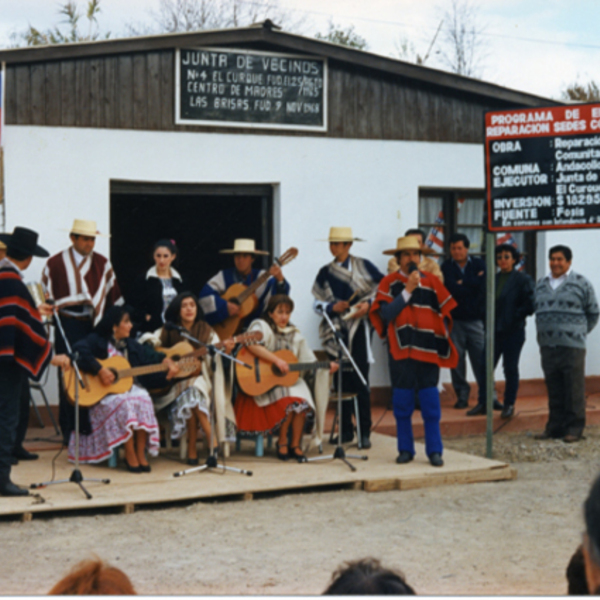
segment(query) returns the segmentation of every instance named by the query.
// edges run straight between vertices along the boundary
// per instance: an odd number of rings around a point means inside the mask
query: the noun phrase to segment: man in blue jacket
[[[458,366],[451,371],[452,382],[457,398],[454,408],[460,409],[468,407],[470,386],[466,379],[466,354],[468,353],[471,366],[479,388],[477,405],[466,413],[470,416],[486,414],[485,375],[485,331],[484,327],[486,282],[485,275],[485,263],[482,259],[469,255],[470,240],[465,234],[455,233],[449,238],[451,259],[446,260],[442,266],[445,285],[459,305],[452,311],[453,325],[451,338],[459,354]],[[494,402],[494,409],[501,410],[502,406],[498,402]]]

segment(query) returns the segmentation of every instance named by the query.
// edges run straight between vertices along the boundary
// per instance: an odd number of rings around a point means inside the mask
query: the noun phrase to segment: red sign
[[[600,227],[600,104],[589,104],[492,112],[485,114],[486,185],[488,205],[488,229],[492,231]]]

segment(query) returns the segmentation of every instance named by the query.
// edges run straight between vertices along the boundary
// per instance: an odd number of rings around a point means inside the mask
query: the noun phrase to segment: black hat
[[[46,257],[50,256],[49,252],[37,244],[38,237],[38,233],[32,230],[22,227],[15,227],[12,234],[0,234],[0,241],[5,243],[7,247],[7,253],[11,250],[15,250],[28,256]]]

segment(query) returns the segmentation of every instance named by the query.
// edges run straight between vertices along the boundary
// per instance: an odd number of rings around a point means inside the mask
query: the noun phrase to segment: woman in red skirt
[[[267,393],[253,397],[240,393],[236,399],[235,411],[238,430],[250,432],[270,433],[279,430],[277,457],[283,461],[293,457],[299,462],[305,462],[306,458],[301,449],[301,440],[307,410],[316,410],[311,392],[305,380],[300,377],[292,387],[277,386]],[[248,346],[248,350],[259,358],[272,363],[284,374],[289,371],[289,364],[273,353],[283,349],[291,350],[300,362],[316,362],[317,359],[299,330],[289,322],[294,306],[292,299],[286,295],[280,294],[272,297],[269,301],[263,317],[252,322],[247,331],[260,331],[263,335],[263,345]],[[334,373],[338,367],[337,363],[330,362],[330,373]],[[291,429],[291,443],[288,442],[288,435]]]

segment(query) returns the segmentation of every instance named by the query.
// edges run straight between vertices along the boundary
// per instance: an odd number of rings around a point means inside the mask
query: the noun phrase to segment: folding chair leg
[[[44,423],[42,419],[36,404],[32,396],[30,394],[30,405],[33,406],[34,411],[38,420],[40,428],[44,428]]]

